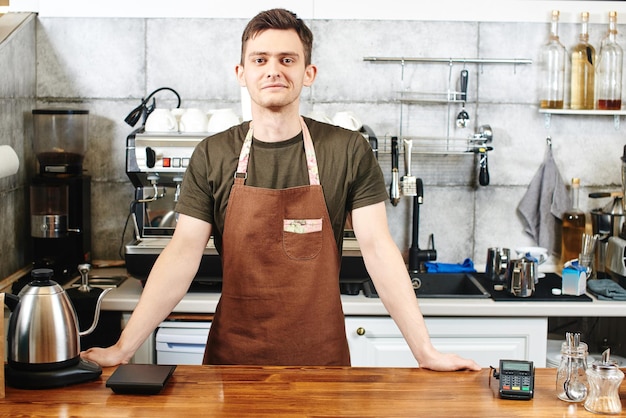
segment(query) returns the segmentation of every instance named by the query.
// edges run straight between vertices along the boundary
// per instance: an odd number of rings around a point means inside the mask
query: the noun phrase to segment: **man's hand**
[[[114,345],[107,348],[94,347],[80,353],[81,358],[95,363],[103,367],[111,367],[123,364],[127,364],[129,361],[128,355],[122,352],[123,351],[116,346],[118,345]]]

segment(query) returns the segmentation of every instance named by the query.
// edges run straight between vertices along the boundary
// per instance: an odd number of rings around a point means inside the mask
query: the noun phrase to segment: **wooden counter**
[[[478,372],[434,372],[421,369],[371,368],[312,368],[213,366],[179,366],[161,394],[149,396],[115,394],[104,385],[114,368],[105,369],[99,380],[59,389],[41,390],[18,390],[7,387],[5,400],[0,400],[0,416],[26,416],[55,417],[59,416],[108,417],[140,416],[153,417],[213,417],[220,416],[289,417],[338,416],[379,417],[542,417],[546,416],[591,417],[581,404],[571,404],[559,400],[555,393],[555,369],[537,369],[534,399],[529,401],[504,400],[497,397],[497,380],[492,378],[489,387],[489,368]],[[626,383],[620,387],[620,396],[624,410],[621,416],[626,416]]]

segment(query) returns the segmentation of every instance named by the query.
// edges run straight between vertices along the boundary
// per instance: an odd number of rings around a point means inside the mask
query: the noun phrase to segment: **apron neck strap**
[[[320,185],[318,166],[314,148],[310,133],[302,117],[300,117],[300,122],[302,130],[304,146],[310,185]],[[235,184],[244,184],[247,177],[247,170],[252,143],[253,133],[253,122],[251,121],[241,150],[235,175]]]

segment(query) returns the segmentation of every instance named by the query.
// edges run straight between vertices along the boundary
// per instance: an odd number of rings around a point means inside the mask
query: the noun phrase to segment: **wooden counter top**
[[[105,369],[102,376],[95,381],[58,389],[42,390],[19,390],[7,387],[5,400],[0,399],[0,416],[26,416],[55,417],[59,416],[106,417],[140,416],[153,417],[212,417],[223,416],[286,417],[341,416],[376,417],[534,417],[545,416],[592,417],[581,404],[571,404],[559,400],[555,393],[555,369],[537,369],[534,399],[529,401],[504,400],[497,397],[497,380],[492,378],[489,386],[490,369],[474,372],[434,372],[422,369],[396,368],[311,368],[219,366],[179,366],[161,394],[149,396],[115,394],[104,385],[114,368]],[[624,410],[621,416],[626,416],[626,383],[620,387],[620,396]]]

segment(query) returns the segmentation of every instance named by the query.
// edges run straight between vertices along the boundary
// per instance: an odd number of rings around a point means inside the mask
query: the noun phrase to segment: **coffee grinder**
[[[32,109],[34,129],[33,147],[38,161],[38,174],[30,181],[30,218],[34,268],[48,268],[54,271],[55,281],[62,284],[77,276],[77,265],[90,262],[91,240],[90,206],[91,178],[83,172],[82,165],[87,142],[89,110],[75,109],[54,109]]]

